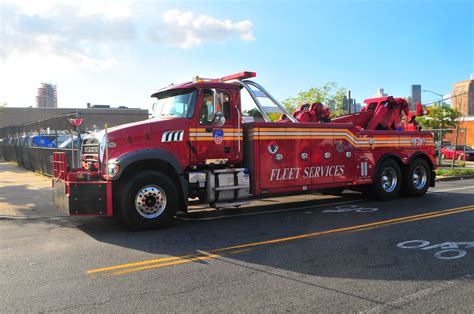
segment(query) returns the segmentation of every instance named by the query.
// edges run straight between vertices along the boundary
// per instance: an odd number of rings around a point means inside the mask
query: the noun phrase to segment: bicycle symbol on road
[[[418,249],[423,250],[438,249],[440,250],[433,254],[436,258],[444,260],[456,259],[461,258],[467,255],[467,251],[464,249],[474,248],[474,242],[446,242],[438,244],[430,245],[430,242],[425,240],[411,240],[397,244],[397,248],[408,249]]]
[[[332,208],[334,209],[330,209],[322,211],[324,213],[343,213],[353,211],[360,213],[374,212],[379,210],[377,209],[379,208],[369,208],[361,207],[357,205],[342,205]]]

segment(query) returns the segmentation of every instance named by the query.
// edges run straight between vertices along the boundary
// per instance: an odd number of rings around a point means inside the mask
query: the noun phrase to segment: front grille
[[[82,150],[82,161],[86,163],[98,163],[99,161],[99,143],[98,139],[94,138],[87,138],[83,141]]]

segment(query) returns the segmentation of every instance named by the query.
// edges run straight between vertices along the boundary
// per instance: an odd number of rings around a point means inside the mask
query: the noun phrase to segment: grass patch
[[[452,169],[440,169],[436,170],[436,174],[442,176],[448,176],[467,175],[474,175],[474,169],[470,168],[463,168],[461,169],[459,168],[451,170]]]

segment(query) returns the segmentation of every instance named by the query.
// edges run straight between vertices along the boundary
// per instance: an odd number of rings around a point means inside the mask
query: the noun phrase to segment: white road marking
[[[440,249],[440,251],[434,253],[434,256],[439,259],[446,260],[456,259],[461,258],[467,255],[467,251],[463,250],[462,248],[466,249],[470,248],[474,248],[474,242],[447,242],[431,245],[429,241],[423,240],[412,240],[403,242],[397,244],[397,248],[408,249],[419,249],[423,250]]]
[[[378,211],[378,208],[371,208],[361,207],[357,205],[344,205],[342,206],[337,206],[332,209],[324,210],[323,213],[344,213],[348,212],[353,211],[360,213],[362,213]]]
[[[373,308],[362,312],[363,313],[376,313],[385,312],[396,309],[403,309],[403,306],[411,303],[419,299],[422,299],[432,295],[436,294],[449,288],[457,284],[466,283],[470,282],[471,276],[468,274],[461,277],[451,280],[442,282],[431,287],[426,289],[420,290],[402,297],[396,300],[389,302],[385,304],[379,305]]]
[[[309,206],[300,207],[284,209],[277,210],[273,210],[257,212],[248,213],[231,215],[219,216],[215,217],[193,218],[181,217],[177,217],[177,219],[185,221],[199,221],[214,220],[219,219],[230,218],[246,216],[251,216],[255,215],[275,213],[282,212],[286,212],[302,210],[302,209],[317,208],[327,206],[338,205],[342,204],[355,203],[359,202],[366,201],[366,199],[362,199],[358,200],[354,200],[339,202],[328,204],[313,205]]]
[[[468,186],[466,187],[452,188],[448,189],[438,190],[433,191],[429,191],[429,193],[436,193],[450,191],[461,190],[470,189],[474,188],[474,186]]]

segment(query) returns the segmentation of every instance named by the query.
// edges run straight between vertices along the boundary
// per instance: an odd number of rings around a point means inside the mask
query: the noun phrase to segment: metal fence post
[[[456,154],[458,143],[458,128],[456,125],[456,133],[455,140],[454,151],[451,163],[451,170],[455,169],[454,168],[456,156]]]

